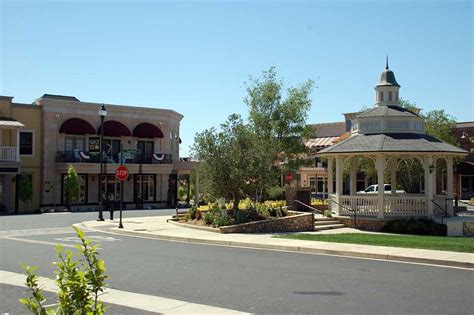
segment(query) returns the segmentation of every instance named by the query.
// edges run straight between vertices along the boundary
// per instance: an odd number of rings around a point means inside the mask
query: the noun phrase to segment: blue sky
[[[469,1],[150,1],[15,1],[0,0],[0,52],[0,94],[14,96],[16,101],[30,103],[44,93],[73,95],[84,101],[112,103],[173,109],[185,115],[181,124],[182,156],[187,155],[195,133],[224,121],[233,112],[246,116],[247,109],[242,100],[245,95],[245,81],[274,65],[287,86],[297,85],[308,79],[313,79],[318,87],[312,95],[313,104],[308,123],[339,121],[343,119],[341,113],[355,111],[374,102],[374,87],[384,67],[385,55],[389,54],[390,64],[401,86],[400,96],[416,103],[425,110],[444,109],[461,121],[474,120],[473,89],[473,4]]]

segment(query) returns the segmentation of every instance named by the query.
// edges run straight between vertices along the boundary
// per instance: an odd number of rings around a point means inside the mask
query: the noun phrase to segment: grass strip
[[[423,236],[413,235],[392,235],[374,234],[352,233],[345,234],[326,234],[322,235],[306,234],[293,234],[274,236],[280,238],[315,241],[342,243],[357,244],[396,247],[424,249],[461,252],[474,253],[474,238],[458,237]]]

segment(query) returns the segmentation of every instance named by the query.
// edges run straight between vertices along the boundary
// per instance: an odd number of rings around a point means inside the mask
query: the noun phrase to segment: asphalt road
[[[101,253],[106,263],[110,287],[117,289],[233,309],[253,313],[282,314],[471,314],[474,307],[474,272],[469,270],[392,262],[307,254],[202,245],[114,235],[94,232],[87,235],[101,242]],[[15,232],[24,241],[0,239],[0,269],[15,272],[21,272],[20,262],[37,265],[39,275],[54,278],[52,262],[55,258],[54,247],[48,243],[74,244],[74,235],[67,229],[44,229],[45,233],[52,234],[34,235],[27,231]],[[66,227],[72,223],[95,218],[91,213],[75,214],[52,214],[33,216],[0,217],[1,235],[8,235],[8,231],[44,227]],[[0,290],[10,293],[0,295],[0,305],[16,306],[12,302],[12,297],[19,293],[16,287],[2,286]],[[127,211],[125,217],[168,214],[173,211],[150,210],[146,211]],[[11,309],[10,313],[18,314],[23,311],[20,307]],[[121,310],[117,309],[111,314],[120,314]],[[0,306],[0,313],[5,311]]]

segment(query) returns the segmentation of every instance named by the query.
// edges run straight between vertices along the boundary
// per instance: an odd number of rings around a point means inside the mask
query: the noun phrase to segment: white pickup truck
[[[364,190],[362,191],[356,192],[359,194],[377,194],[378,192],[378,186],[376,183],[375,185],[371,185]],[[389,184],[384,184],[384,193],[387,194],[391,194],[391,185]],[[396,190],[396,194],[404,194],[407,193],[403,190]]]

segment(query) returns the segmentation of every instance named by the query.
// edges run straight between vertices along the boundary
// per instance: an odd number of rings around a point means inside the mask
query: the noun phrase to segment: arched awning
[[[131,133],[127,126],[117,121],[111,120],[109,120],[104,122],[104,136],[113,137],[120,137],[122,136],[126,137],[130,137]],[[101,129],[100,126],[96,134],[100,135],[101,133]]]
[[[160,128],[150,123],[142,123],[138,125],[137,125],[133,131],[133,137],[144,138],[164,138],[163,132],[162,132]]]
[[[91,124],[84,120],[79,118],[70,118],[63,122],[59,130],[59,133],[62,133],[74,135],[79,135],[94,134],[96,133],[95,129]]]

